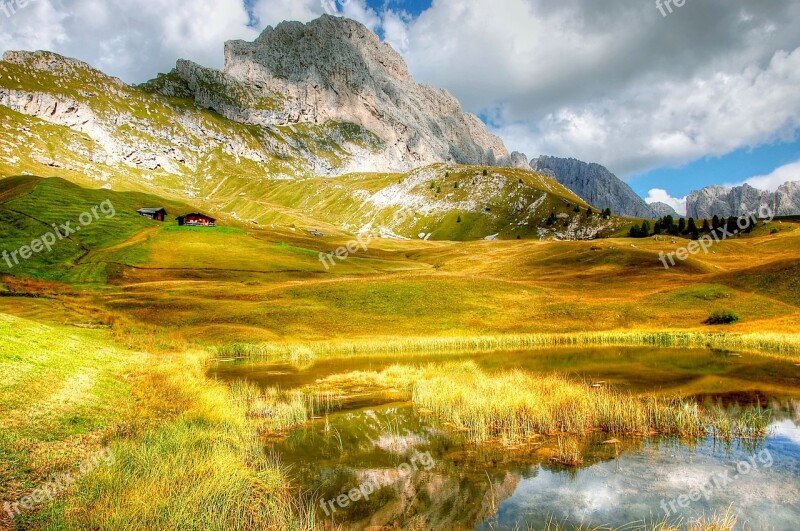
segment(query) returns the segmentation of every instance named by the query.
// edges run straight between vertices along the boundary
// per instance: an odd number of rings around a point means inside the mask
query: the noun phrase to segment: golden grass
[[[255,421],[261,433],[272,433],[284,430],[303,424],[313,417],[323,413],[327,413],[341,406],[341,396],[335,392],[323,390],[310,392],[290,391],[282,391],[278,388],[272,387],[263,390],[252,382],[236,381],[231,385],[231,393],[234,403],[241,407],[247,417]]]
[[[756,353],[771,353],[793,358],[800,356],[800,334],[751,333],[742,334],[682,331],[619,331],[615,332],[590,332],[566,334],[513,334],[498,336],[452,337],[416,337],[380,340],[314,342],[281,344],[273,342],[252,344],[240,343],[221,345],[214,350],[219,358],[251,358],[300,359],[306,360],[318,357],[359,356],[370,355],[411,355],[415,354],[506,351],[568,346],[628,346],[706,348]]]
[[[118,439],[111,446],[117,463],[90,476],[70,494],[62,514],[55,515],[65,529],[175,529],[179,528],[236,529],[314,529],[314,515],[296,494],[289,491],[285,473],[277,457],[265,455],[260,439],[225,385],[208,381],[204,376],[205,354],[196,353],[162,358],[152,358],[135,374],[137,402],[129,435]]]
[[[203,352],[156,355],[124,350],[112,342],[107,331],[41,324],[0,313],[0,403],[5,414],[0,419],[0,494],[4,500],[15,500],[27,495],[52,474],[73,471],[86,456],[108,445],[115,459],[111,467],[102,466],[80,479],[53,503],[38,507],[39,511],[19,516],[18,524],[25,528],[75,529],[312,529],[316,526],[314,513],[303,498],[290,488],[286,473],[276,456],[266,456],[258,433],[227,386],[204,377],[208,355]],[[325,396],[308,395],[302,404],[313,409],[325,406]]]
[[[441,365],[434,374],[415,383],[413,390],[413,403],[429,410],[458,429],[466,431],[475,442],[497,439],[513,443],[534,435],[580,434],[591,432],[634,435],[669,434],[685,437],[713,436],[727,440],[737,437],[761,436],[765,433],[769,420],[768,416],[749,410],[733,419],[718,410],[708,411],[694,402],[653,396],[638,397],[603,387],[597,388],[573,382],[559,375],[546,376],[534,375],[518,370],[491,375],[481,370],[473,362]],[[573,462],[575,449],[562,444],[563,454]]]

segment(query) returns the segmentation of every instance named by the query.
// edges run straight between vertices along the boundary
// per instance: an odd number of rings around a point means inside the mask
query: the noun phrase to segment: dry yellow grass
[[[595,388],[555,375],[549,376],[533,375],[519,370],[489,375],[471,362],[430,367],[425,375],[413,385],[413,403],[431,411],[458,429],[467,431],[475,442],[499,439],[513,443],[534,435],[579,434],[590,432],[633,435],[670,434],[685,437],[697,437],[709,434],[722,439],[760,436],[765,434],[770,417],[755,409],[748,409],[734,418],[719,410],[707,410],[694,402],[654,396],[640,397],[602,387]],[[558,454],[573,463],[576,451],[563,440]]]

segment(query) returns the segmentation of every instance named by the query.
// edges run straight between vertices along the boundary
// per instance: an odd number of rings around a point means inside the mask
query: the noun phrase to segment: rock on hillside
[[[194,100],[204,94],[208,99],[223,94],[229,101],[246,101],[262,107],[272,104],[269,99],[257,97],[242,85],[233,82],[222,91],[212,82],[220,72],[203,69],[204,77],[197,76],[195,85],[190,86],[174,75],[162,76],[143,87],[130,86],[79,61],[48,52],[5,52],[0,67],[0,172],[13,175],[23,172],[52,175],[50,168],[69,168],[80,175],[62,175],[86,184],[99,182],[105,185],[179,194],[188,198],[232,192],[236,185],[230,180],[220,185],[225,178],[251,180],[300,178],[315,175],[329,175],[342,172],[356,160],[364,160],[381,150],[382,140],[357,125],[341,122],[265,127],[253,127],[227,119]]]
[[[786,183],[773,192],[759,190],[747,184],[737,187],[729,188],[714,186],[691,192],[687,199],[687,215],[699,219],[708,219],[715,215],[722,216],[738,216],[743,213],[756,212],[763,206],[769,207],[775,216],[785,216],[800,215],[800,181]]]
[[[631,217],[642,218],[658,218],[643,199],[639,196],[626,184],[604,167],[598,164],[590,164],[572,158],[568,159],[544,156],[531,160],[530,165],[534,170],[550,176],[573,191],[589,203],[601,209],[610,208],[614,214]]]
[[[655,217],[658,219],[668,216],[672,216],[675,220],[684,216],[677,213],[671,206],[661,202],[656,202],[648,204]]]
[[[353,123],[377,135],[383,142],[383,148],[375,155],[355,161],[347,170],[403,171],[436,162],[451,162],[480,165],[511,165],[518,162],[519,156],[513,160],[501,140],[488,132],[484,124],[475,116],[464,112],[456,99],[445,91],[416,83],[401,56],[365,26],[352,20],[326,15],[307,24],[284,22],[274,28],[268,27],[254,42],[234,41],[225,44],[225,72],[211,71],[185,61],[179,61],[171,75],[174,82],[161,87],[162,93],[169,95],[191,93],[199,104],[214,110],[235,121],[262,126],[297,124],[319,124],[331,121]]]

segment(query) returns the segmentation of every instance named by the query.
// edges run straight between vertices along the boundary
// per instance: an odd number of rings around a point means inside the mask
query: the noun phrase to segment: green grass
[[[53,231],[53,224],[60,226],[69,222],[71,227],[80,229],[66,239],[58,240],[50,252],[45,249],[28,259],[9,267],[7,262],[0,260],[0,273],[23,274],[40,278],[76,282],[106,282],[107,276],[105,268],[95,265],[76,272],[70,271],[84,258],[91,263],[90,252],[122,243],[142,231],[162,226],[159,222],[149,220],[137,214],[136,210],[145,206],[164,205],[172,215],[188,209],[185,205],[146,194],[86,189],[59,178],[33,180],[34,186],[24,186],[24,193],[19,193],[0,204],[0,235],[2,239],[2,249],[10,253]],[[91,214],[91,224],[80,224],[81,214]],[[140,249],[128,249],[128,253],[138,254],[139,259],[143,258]]]
[[[188,353],[161,357],[127,351],[113,344],[105,331],[39,324],[0,313],[0,407],[4,413],[0,421],[0,498],[13,501],[27,496],[56,473],[73,472],[86,457],[109,445],[114,464],[93,470],[56,498],[17,518],[17,524],[26,528],[71,529],[152,529],[175,528],[250,529],[258,528],[311,529],[315,519],[303,501],[287,490],[288,482],[281,464],[265,454],[255,429],[225,386],[210,382],[204,377],[205,355]]]
[[[133,396],[121,375],[137,361],[137,355],[118,348],[99,331],[65,326],[48,326],[0,313],[0,410],[4,411],[0,419],[0,499],[17,500],[28,495],[53,474],[74,471],[80,462],[110,440],[132,406]],[[26,514],[19,517],[20,522],[33,522],[35,515]]]

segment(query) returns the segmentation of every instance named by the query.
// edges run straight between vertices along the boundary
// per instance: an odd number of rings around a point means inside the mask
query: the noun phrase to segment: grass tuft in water
[[[499,438],[513,442],[535,435],[580,434],[593,431],[614,434],[636,435],[669,434],[684,437],[714,436],[723,440],[764,435],[768,422],[768,416],[755,409],[747,409],[730,414],[717,408],[707,410],[692,401],[651,396],[641,397],[607,388],[593,388],[558,375],[540,376],[517,370],[491,375],[483,372],[472,362],[442,365],[439,370],[428,369],[426,376],[414,385],[412,396],[415,404],[430,410],[459,429],[468,432],[475,442]]]

